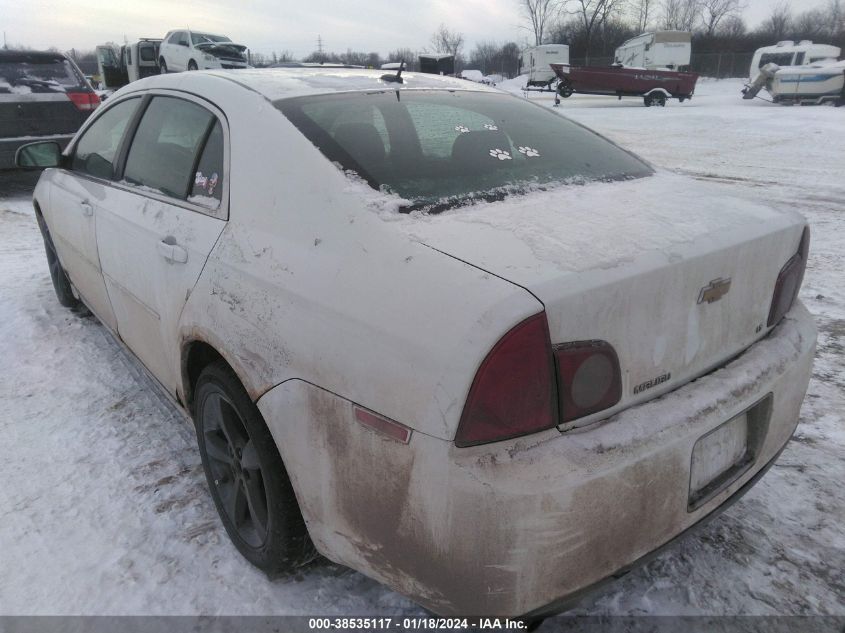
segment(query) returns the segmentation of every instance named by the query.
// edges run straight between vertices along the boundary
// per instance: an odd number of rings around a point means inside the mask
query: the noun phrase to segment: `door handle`
[[[82,211],[83,215],[88,216],[93,216],[94,211],[92,205],[87,201],[83,201],[79,203],[79,205]]]
[[[186,263],[188,259],[188,254],[187,250],[175,243],[174,238],[166,238],[157,244],[157,249],[160,255],[167,261],[173,263]]]

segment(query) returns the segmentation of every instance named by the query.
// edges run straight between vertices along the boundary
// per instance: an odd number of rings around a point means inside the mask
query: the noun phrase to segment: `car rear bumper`
[[[386,438],[357,423],[349,402],[305,383],[290,381],[267,393],[258,403],[279,445],[315,544],[324,555],[382,581],[441,615],[538,615],[562,608],[598,583],[620,573],[737,498],[779,454],[795,429],[811,371],[816,341],[815,325],[806,309],[798,303],[769,335],[722,368],[657,399],[626,410],[597,425],[561,434],[556,429],[517,440],[461,449],[452,444],[415,432],[407,445]],[[692,449],[700,438],[760,402],[765,414],[750,465],[707,497],[694,503],[689,492]]]
[[[63,150],[68,144],[75,134],[60,134],[56,135],[32,136],[8,138],[0,138],[0,169],[10,169],[15,167],[15,154],[18,148],[27,144],[42,141],[57,141]]]

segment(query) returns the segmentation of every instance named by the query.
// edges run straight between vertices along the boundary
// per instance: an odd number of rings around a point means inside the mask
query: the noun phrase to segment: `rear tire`
[[[653,105],[652,96],[650,95],[645,95],[644,98],[644,103],[645,107],[650,107]]]
[[[226,530],[236,548],[251,563],[269,575],[284,573],[315,558],[315,550],[311,542],[290,481],[274,440],[259,411],[230,367],[223,361],[217,361],[204,368],[196,382],[194,415],[196,431],[203,465],[213,500]]]
[[[162,58],[161,58],[159,63],[160,65],[160,74],[164,75],[168,73],[168,69],[166,61]]]
[[[74,309],[79,309],[81,305],[80,301],[74,296],[71,283],[59,260],[55,247],[45,223],[40,213],[36,215],[38,224],[41,232],[45,247],[46,257],[53,286],[58,300],[61,305],[67,308]]]
[[[198,66],[196,62],[194,60],[190,60],[188,64],[187,69],[189,71],[194,71],[198,70]]]

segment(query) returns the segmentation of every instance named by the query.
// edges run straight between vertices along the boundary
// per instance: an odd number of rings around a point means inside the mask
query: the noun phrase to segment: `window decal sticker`
[[[539,157],[540,155],[539,151],[533,148],[525,146],[518,147],[518,151],[523,154],[527,157]]]
[[[499,128],[494,124],[484,124],[484,128],[491,131],[498,131]]]
[[[494,158],[498,158],[500,160],[512,160],[512,157],[509,152],[501,149],[496,148],[489,151],[489,155]]]
[[[205,190],[208,195],[212,196],[219,180],[218,172],[214,172],[211,176],[204,176],[202,171],[196,172],[194,184]]]
[[[470,130],[466,126],[462,125],[458,125],[453,129],[458,132],[462,134],[464,133],[468,133]]]

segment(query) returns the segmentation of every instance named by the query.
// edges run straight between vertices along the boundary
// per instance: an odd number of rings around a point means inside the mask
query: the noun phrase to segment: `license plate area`
[[[771,411],[772,395],[768,395],[746,410],[730,419],[697,440],[693,448],[691,459],[688,511],[692,511],[700,507],[737,479],[752,466],[758,455],[767,431]]]

